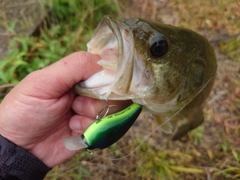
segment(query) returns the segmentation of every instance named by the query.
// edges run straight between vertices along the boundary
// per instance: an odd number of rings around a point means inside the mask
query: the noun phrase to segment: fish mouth
[[[134,44],[133,35],[131,31],[129,30],[129,26],[124,23],[124,21],[116,21],[112,18],[108,16],[104,16],[104,17],[97,27],[95,31],[94,35],[90,42],[87,45],[89,53],[100,55],[101,59],[97,63],[103,67],[103,70],[93,75],[85,81],[80,82],[75,85],[75,90],[78,94],[90,97],[101,99],[111,99],[120,100],[131,99],[134,97],[130,91],[132,85],[134,66]]]

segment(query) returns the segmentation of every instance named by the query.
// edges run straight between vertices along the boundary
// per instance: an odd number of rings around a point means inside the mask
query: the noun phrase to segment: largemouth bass
[[[106,15],[99,24],[91,41],[87,44],[89,53],[101,55],[101,60],[97,62],[103,67],[103,70],[95,74],[85,81],[77,83],[74,89],[78,94],[99,99],[110,100],[126,100],[130,99],[134,102],[142,105],[148,111],[152,113],[158,123],[161,124],[162,129],[165,133],[170,134],[173,140],[179,139],[189,131],[200,125],[204,120],[202,108],[205,101],[211,90],[217,70],[217,65],[214,51],[207,39],[197,33],[190,30],[169,25],[150,22],[141,19],[135,18],[116,20]]]

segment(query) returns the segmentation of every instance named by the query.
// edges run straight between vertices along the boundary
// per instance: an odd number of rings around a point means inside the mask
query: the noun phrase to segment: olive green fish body
[[[106,15],[98,26],[92,39],[88,44],[88,52],[100,55],[102,59],[98,62],[104,69],[97,73],[85,81],[78,83],[75,87],[76,92],[81,95],[102,99],[126,100],[130,99],[134,102],[140,104],[147,110],[153,114],[165,133],[172,134],[172,139],[177,139],[181,137],[190,130],[200,125],[203,121],[203,116],[202,111],[203,105],[212,87],[216,73],[217,65],[214,51],[207,39],[195,32],[190,30],[169,25],[154,23],[137,18],[123,19],[117,21]]]

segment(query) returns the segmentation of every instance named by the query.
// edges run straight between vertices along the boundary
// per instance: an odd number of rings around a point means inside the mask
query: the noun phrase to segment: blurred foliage
[[[191,138],[195,145],[199,145],[199,144],[201,141],[203,137],[204,133],[204,126],[200,126],[195,129],[189,132],[189,137]]]
[[[239,62],[240,62],[240,35],[237,37],[228,39],[224,41],[221,41],[220,43],[220,47],[223,51],[227,53],[230,58]],[[239,29],[240,31],[240,28]]]
[[[154,178],[163,179],[167,179],[171,180],[180,179],[185,179],[188,173],[189,174],[205,174],[204,170],[200,168],[195,167],[192,165],[194,160],[193,156],[189,153],[183,153],[179,151],[173,150],[168,150],[156,145],[152,146],[148,144],[144,144],[137,150],[136,154],[140,157],[141,157],[137,162],[139,169],[135,172],[129,175],[133,179],[156,179]]]
[[[66,179],[66,180],[70,179],[79,180],[92,177],[91,176],[91,174],[88,169],[84,167],[82,162],[84,162],[82,158],[86,158],[90,159],[90,154],[87,152],[84,152],[80,153],[70,160],[63,165],[65,166],[57,166],[52,169],[45,179],[46,180],[59,180]]]
[[[240,6],[240,1],[236,0],[220,0],[222,1],[211,0],[205,1],[175,0],[171,2],[176,4],[173,5],[177,13],[180,13],[176,22],[175,25],[193,29],[203,34],[209,35],[206,32],[207,30],[215,35],[212,35],[211,40],[216,40],[221,39],[225,36],[228,38],[219,41],[220,46],[221,50],[234,60],[240,61],[240,14],[239,10]],[[238,34],[238,36],[230,38],[235,35]],[[198,8],[200,7],[209,7],[207,8]]]
[[[47,1],[42,1],[47,10],[47,16],[42,21],[35,33],[35,36],[29,35],[31,36],[15,36],[11,42],[8,55],[5,59],[0,60],[0,67],[2,71],[0,73],[0,84],[17,83],[28,74],[33,71],[44,67],[50,64],[75,51],[86,50],[86,44],[90,39],[97,24],[105,14],[116,14],[115,6],[107,0],[98,0],[94,1],[84,0],[49,0]],[[14,29],[12,26],[10,30]]]

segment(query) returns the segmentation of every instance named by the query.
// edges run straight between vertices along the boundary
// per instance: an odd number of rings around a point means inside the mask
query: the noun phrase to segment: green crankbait
[[[109,115],[100,119],[98,119],[91,124],[81,136],[74,136],[65,138],[64,141],[65,146],[70,150],[89,149],[89,150],[98,149],[103,149],[108,147],[120,139],[129,129],[135,121],[139,115],[142,109],[142,106],[138,104],[134,103],[121,111],[110,115]]]

